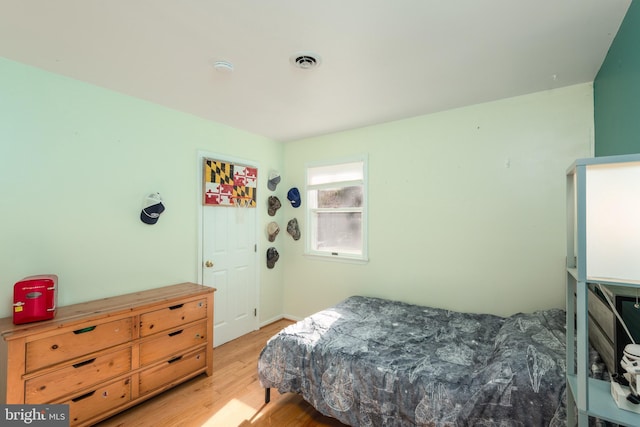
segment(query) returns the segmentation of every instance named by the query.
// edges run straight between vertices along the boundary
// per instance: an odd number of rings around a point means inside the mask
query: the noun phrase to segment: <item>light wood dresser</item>
[[[71,426],[91,425],[202,373],[212,375],[213,337],[213,306],[214,288],[190,283],[183,283],[59,308],[53,320],[13,326],[12,318],[0,319],[0,357],[0,399],[9,404],[68,404]]]

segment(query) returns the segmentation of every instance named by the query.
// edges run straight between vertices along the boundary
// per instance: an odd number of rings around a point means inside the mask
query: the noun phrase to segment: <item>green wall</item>
[[[594,82],[595,156],[603,156],[623,154],[640,153],[640,5],[637,1],[632,3],[608,53],[606,58]]]
[[[260,206],[266,206],[269,193],[265,179],[270,169],[282,170],[282,143],[75,80],[0,58],[0,212],[0,317],[10,316],[13,283],[29,275],[55,273],[59,278],[59,306],[198,279],[198,212],[201,208],[198,153],[202,151],[250,161],[260,166],[258,199]],[[261,290],[260,319],[270,319],[282,313],[282,269],[268,269],[262,261],[259,266]],[[167,208],[156,225],[142,224],[139,218],[144,197],[150,192],[160,192]],[[264,209],[258,209],[260,227],[271,220]],[[259,253],[266,253],[267,239],[257,238]]]
[[[302,208],[296,209],[285,203],[282,209],[285,220],[296,216],[304,236],[296,242],[287,235],[280,241],[286,254],[279,262],[284,270],[284,313],[293,318],[300,318],[356,293],[469,312],[488,312],[501,315],[565,306],[565,170],[575,159],[592,155],[593,118],[593,95],[591,82],[572,86],[286,143],[284,153],[283,188],[304,187],[305,164],[368,154],[369,262],[362,264],[314,258],[304,254],[306,217]]]

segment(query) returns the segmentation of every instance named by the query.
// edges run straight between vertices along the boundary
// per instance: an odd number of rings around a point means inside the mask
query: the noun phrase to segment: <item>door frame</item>
[[[204,198],[204,191],[203,176],[204,172],[203,161],[207,158],[250,166],[258,169],[257,186],[259,190],[261,180],[260,167],[259,163],[249,160],[204,150],[197,150],[197,172],[198,181],[197,185],[198,191],[198,207],[197,211],[198,217],[198,232],[197,261],[196,259],[198,284],[203,285],[203,229],[203,210],[205,207],[202,202]],[[258,240],[259,220],[260,216],[258,211],[256,211],[255,220],[255,227],[256,233],[255,240],[256,250],[254,251],[255,275],[254,279],[256,284],[255,293],[256,307],[258,311],[254,317],[254,330],[258,330],[260,324],[259,320],[260,306],[260,272],[259,255],[260,249]],[[222,207],[222,209],[247,209],[236,207]],[[256,201],[257,205],[255,209],[259,209],[259,204],[258,199]]]

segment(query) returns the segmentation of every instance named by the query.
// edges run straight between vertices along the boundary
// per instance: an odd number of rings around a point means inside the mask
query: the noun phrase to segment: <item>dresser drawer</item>
[[[176,357],[140,373],[139,392],[142,395],[169,384],[184,377],[191,375],[196,371],[206,367],[206,349],[188,353],[182,356]]]
[[[79,395],[63,403],[69,405],[70,423],[72,425],[81,424],[102,413],[127,403],[131,400],[131,382],[129,378],[95,388],[96,389]]]
[[[141,315],[140,326],[140,332],[141,336],[147,336],[162,331],[180,326],[197,320],[206,318],[207,314],[207,303],[205,298],[200,300],[177,304],[165,307],[161,309],[143,314]]]
[[[132,318],[125,318],[113,322],[91,325],[67,332],[27,343],[26,354],[26,369],[28,373],[44,367],[92,353],[112,346],[130,341],[133,337]]]
[[[58,370],[27,380],[25,384],[25,403],[39,403],[50,402],[59,397],[90,386],[94,384],[98,384],[108,379],[127,372],[131,369],[131,347],[104,354],[68,365]]]
[[[207,342],[207,323],[204,321],[194,325],[180,329],[169,331],[159,334],[157,338],[140,343],[140,364],[145,365],[181,351],[192,348]]]

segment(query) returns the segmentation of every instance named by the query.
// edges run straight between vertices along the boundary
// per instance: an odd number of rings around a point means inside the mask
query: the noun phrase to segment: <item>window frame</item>
[[[305,203],[306,224],[305,255],[316,258],[326,260],[354,262],[361,263],[368,262],[368,157],[364,155],[355,156],[305,164],[305,183],[304,192],[307,203]],[[313,231],[315,226],[314,215],[323,212],[361,212],[361,253],[326,251],[318,250],[312,246],[317,237]],[[355,185],[362,185],[362,206],[358,208],[322,208],[312,207],[310,192],[316,190],[340,188],[345,188]],[[309,184],[309,175],[310,169],[321,167],[336,166],[350,163],[362,163],[362,180],[341,180],[318,184]]]

